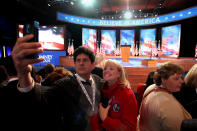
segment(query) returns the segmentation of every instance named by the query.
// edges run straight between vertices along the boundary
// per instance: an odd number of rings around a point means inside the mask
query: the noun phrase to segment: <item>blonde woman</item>
[[[101,123],[100,124],[101,128],[103,128],[107,131],[136,131],[137,115],[137,104],[136,99],[134,94],[130,88],[130,84],[126,77],[125,71],[124,70],[120,63],[116,61],[108,59],[109,60],[106,60],[104,64],[103,77],[105,81],[104,85],[102,87],[102,92],[104,96],[107,100],[107,105],[103,103],[99,105],[99,115]]]

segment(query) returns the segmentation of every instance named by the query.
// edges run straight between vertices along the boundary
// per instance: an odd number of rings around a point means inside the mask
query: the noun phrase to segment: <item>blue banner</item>
[[[55,66],[59,66],[59,57],[62,56],[66,56],[66,51],[44,51],[43,53],[39,54],[39,58],[42,58],[40,57],[44,58],[44,61],[39,63],[33,64],[36,66],[43,66],[47,64],[54,64]]]
[[[180,20],[197,16],[197,6],[192,8],[191,8],[181,11],[165,15],[163,15],[155,17],[140,19],[122,20],[106,20],[87,18],[81,17],[65,14],[66,13],[57,12],[57,20],[64,21],[64,22],[68,22],[76,24],[92,26],[110,27],[125,27],[130,26],[128,27],[137,26],[144,26],[149,25],[160,24],[177,21]]]

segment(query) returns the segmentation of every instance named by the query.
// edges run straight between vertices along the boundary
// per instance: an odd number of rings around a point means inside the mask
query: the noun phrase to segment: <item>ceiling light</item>
[[[125,20],[126,19],[130,19],[132,17],[132,13],[130,11],[126,11],[124,15]]]
[[[74,5],[74,2],[72,1],[69,3],[72,5]]]
[[[81,0],[81,3],[85,6],[89,6],[93,5],[94,1],[95,0]]]

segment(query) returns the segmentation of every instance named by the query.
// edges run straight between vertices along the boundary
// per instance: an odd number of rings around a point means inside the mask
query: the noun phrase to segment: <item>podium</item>
[[[144,60],[142,60],[141,64],[144,66],[149,66],[156,67],[157,65],[157,61],[156,60],[146,59]]]
[[[129,62],[130,50],[130,45],[121,45],[121,50],[122,62]]]

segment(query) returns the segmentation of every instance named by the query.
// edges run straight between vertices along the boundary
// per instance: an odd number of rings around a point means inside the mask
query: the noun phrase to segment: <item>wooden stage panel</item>
[[[157,69],[155,68],[157,67],[124,67],[127,74],[128,79],[131,85],[131,88],[135,91],[137,91],[137,84],[142,83],[142,84],[146,82],[146,78],[147,78],[149,72]]]
[[[128,80],[130,81],[131,87],[136,92],[137,84],[141,83],[145,83],[149,72],[155,70],[156,70],[156,66],[151,66],[153,65],[151,63],[149,67],[147,63],[147,66],[137,67],[124,67],[127,74]],[[169,61],[171,61],[175,63],[179,64],[183,67],[185,71],[188,71],[193,65],[197,63],[197,60],[194,58],[184,58],[170,59],[166,59],[158,58],[153,60],[157,63],[163,63]],[[74,66],[73,57],[69,56],[60,56],[60,66],[65,66],[63,67],[70,66]],[[146,61],[148,60],[142,59],[141,60],[142,62],[140,63],[143,63],[143,60]]]

